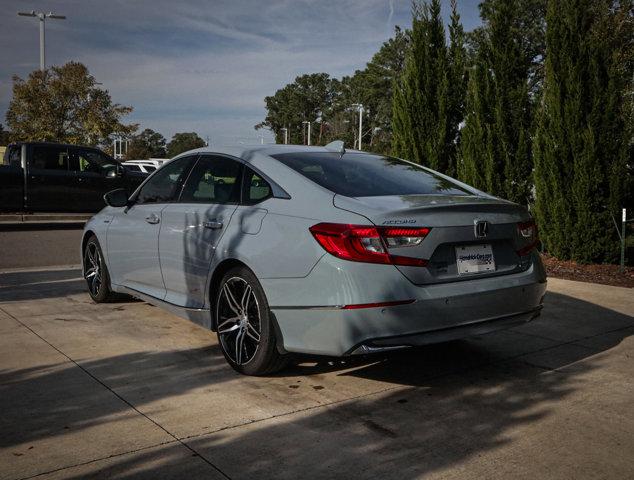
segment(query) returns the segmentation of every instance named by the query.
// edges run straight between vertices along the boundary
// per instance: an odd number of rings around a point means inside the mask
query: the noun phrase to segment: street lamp
[[[284,132],[284,144],[288,144],[288,128],[283,127],[283,128],[279,129]]]
[[[359,113],[359,129],[358,146],[358,150],[362,150],[362,116],[364,109],[364,105],[360,103],[356,103],[352,105],[352,107],[357,108]]]
[[[51,12],[47,13],[41,12],[36,12],[33,10],[29,12],[18,12],[18,16],[35,17],[39,18],[40,44],[40,70],[43,71],[45,70],[45,22],[46,18],[57,19],[63,20],[67,18],[62,15],[56,15]]]
[[[308,136],[307,145],[310,146],[311,144],[311,122],[309,121],[303,121],[302,124],[307,124],[308,126]]]

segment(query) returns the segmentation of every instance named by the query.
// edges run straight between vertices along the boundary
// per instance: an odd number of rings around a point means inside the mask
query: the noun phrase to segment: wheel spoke
[[[236,338],[235,346],[236,350],[236,363],[240,365],[241,363],[242,365],[242,350],[244,339],[244,330],[240,329]]]
[[[240,315],[241,313],[239,305],[229,287],[227,283],[225,283],[223,287],[223,292],[227,301],[229,307],[236,315]]]
[[[241,299],[241,304],[242,312],[247,312],[249,302],[252,290],[251,286],[247,284]]]
[[[219,324],[217,330],[219,334],[222,334],[231,332],[239,328],[239,324],[234,322],[236,322],[241,318],[239,317],[233,317],[231,318],[226,320]],[[226,328],[223,328],[228,324],[229,324],[232,323],[234,324]]]
[[[247,326],[246,334],[251,337],[251,338],[257,342],[261,341],[260,340],[260,335],[252,324],[249,323]]]

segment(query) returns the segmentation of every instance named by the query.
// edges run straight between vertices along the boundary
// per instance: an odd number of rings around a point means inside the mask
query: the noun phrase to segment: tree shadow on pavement
[[[182,401],[168,402],[202,388],[212,404],[226,406],[215,410],[217,424],[226,420],[227,426],[185,438],[183,442],[232,478],[349,478],[353,477],[412,478],[446,469],[500,447],[508,447],[521,438],[516,432],[547,417],[580,390],[590,388],[587,377],[605,366],[602,354],[632,335],[633,317],[564,295],[549,293],[543,317],[518,329],[385,355],[346,360],[308,358],[271,378],[242,378],[227,367],[217,346],[159,352],[147,351],[82,362],[81,367],[142,412],[148,407],[150,418],[159,401],[158,415],[166,409],[186,410],[183,418],[202,422],[209,413],[204,405]],[[87,375],[72,364],[60,364],[21,370],[0,370],[1,448],[8,448],[44,438],[52,438],[110,422],[130,407],[104,390],[78,387],[78,377]],[[67,471],[71,478],[160,478],[180,465],[171,444],[110,459],[107,466],[84,466],[80,475]],[[233,428],[238,422],[230,418],[236,408],[256,412],[295,404],[290,413],[263,415],[252,423]],[[350,389],[345,401],[328,399],[331,389]],[[586,427],[571,425],[569,431],[552,433],[570,436]],[[360,394],[352,384],[372,385]],[[315,401],[312,406],[305,407],[307,397]],[[298,378],[306,380],[291,390]],[[73,385],[73,396],[66,394]],[[157,421],[170,430],[159,417]]]

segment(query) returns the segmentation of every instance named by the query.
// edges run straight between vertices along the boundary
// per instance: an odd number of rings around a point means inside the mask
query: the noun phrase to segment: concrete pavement
[[[349,360],[302,358],[296,366],[266,379],[239,376],[226,366],[213,335],[201,328],[141,302],[129,301],[104,305],[91,304],[77,269],[0,273],[0,479],[37,478],[399,478],[633,478],[634,474],[634,301],[633,290],[551,279],[542,318],[516,329],[390,355]]]

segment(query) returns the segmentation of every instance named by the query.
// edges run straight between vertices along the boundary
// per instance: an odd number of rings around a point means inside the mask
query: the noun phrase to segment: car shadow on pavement
[[[67,269],[55,268],[51,269],[0,272],[0,302],[22,301],[29,300],[66,297],[73,295],[87,293],[86,282],[83,278],[81,268],[71,268]],[[137,300],[125,295],[120,295],[114,302],[132,302]]]
[[[269,407],[292,405],[282,416],[272,414],[232,429],[239,422],[182,440],[199,455],[231,477],[288,478],[340,478],[363,477],[413,478],[441,470],[520,440],[534,423],[552,415],[559,406],[597,380],[595,371],[606,367],[608,352],[633,333],[634,318],[572,297],[549,292],[543,317],[523,327],[464,340],[381,355],[342,360],[302,357],[297,364],[270,378],[241,378],[226,365],[217,345],[178,350],[137,352],[88,361],[50,365],[18,370],[0,369],[0,448],[22,448],[34,441],[78,432],[110,422],[131,411],[130,405],[152,417],[158,401],[165,408],[181,408],[181,402],[167,402],[203,388],[215,405],[226,403],[226,411],[215,411],[220,421],[238,397],[241,409],[260,411]],[[172,444],[109,459],[106,466],[85,467],[76,475],[69,469],[67,478],[158,478],[187,468],[178,461],[170,462]],[[208,412],[197,403],[183,402],[190,418],[202,420]],[[87,373],[126,401],[122,402],[103,389],[81,386]],[[568,439],[578,433],[574,422],[561,426]],[[331,390],[350,391],[340,399]],[[368,388],[354,390],[359,383]]]

